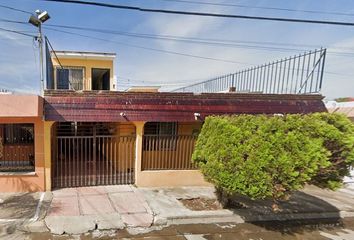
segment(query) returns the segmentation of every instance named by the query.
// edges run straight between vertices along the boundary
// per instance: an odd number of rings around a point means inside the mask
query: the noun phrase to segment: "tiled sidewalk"
[[[104,218],[110,221],[115,218],[122,221],[126,226],[135,227],[150,227],[153,221],[153,214],[144,198],[135,187],[127,185],[117,185],[115,186],[103,186],[91,187],[69,188],[57,190],[53,191],[53,199],[46,218],[47,225],[56,224],[51,221],[59,219],[59,222],[64,222],[73,218],[77,219],[79,217],[85,221],[88,219],[94,223],[100,218]]]

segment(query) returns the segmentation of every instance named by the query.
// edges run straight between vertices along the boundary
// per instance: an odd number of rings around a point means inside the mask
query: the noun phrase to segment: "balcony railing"
[[[326,49],[321,49],[294,56],[244,70],[234,73],[225,75],[202,82],[176,89],[172,92],[187,92],[202,93],[223,92],[227,92],[233,87],[232,91],[247,93],[281,94],[311,94],[321,92],[326,54]]]

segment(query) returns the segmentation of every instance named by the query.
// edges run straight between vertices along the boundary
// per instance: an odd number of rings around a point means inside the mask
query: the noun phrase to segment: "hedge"
[[[307,183],[312,183],[322,187],[327,187],[333,189],[341,185],[343,176],[350,174],[348,168],[354,163],[354,126],[345,116],[337,114],[320,113],[305,115],[296,114],[283,116],[247,115],[216,117],[208,117],[205,122],[198,138],[192,160],[200,169],[207,180],[214,184],[217,188],[229,194],[239,193],[254,199],[272,198],[276,200],[287,198],[292,191],[300,189]]]

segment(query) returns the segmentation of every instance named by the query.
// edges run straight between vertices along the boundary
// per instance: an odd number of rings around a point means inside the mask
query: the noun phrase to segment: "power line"
[[[83,37],[97,40],[101,41],[110,42],[130,47],[148,50],[152,51],[161,52],[169,54],[173,54],[188,57],[196,58],[215,61],[222,62],[237,64],[244,64],[249,65],[249,63],[235,61],[217,58],[208,57],[190,54],[188,53],[184,53],[167,50],[158,49],[156,48],[146,47],[138,45],[130,44],[124,42],[120,42],[112,40],[102,38],[98,38],[93,36],[86,35],[72,32],[55,29],[53,28],[46,27],[44,28],[53,31],[55,31],[64,33]]]
[[[163,86],[180,86],[191,83],[189,82],[191,81],[178,82],[174,81],[173,83],[155,82],[146,80],[138,80],[126,77],[118,76],[116,76],[119,80],[120,78],[119,82],[122,83],[122,81],[126,83],[131,85],[137,83],[151,84],[158,85],[162,87]]]
[[[3,8],[15,11],[24,13],[32,15],[32,13],[28,11],[12,7],[4,5],[1,5],[0,3],[0,7]]]
[[[229,40],[225,39],[205,38],[188,37],[184,37],[169,35],[163,35],[140,33],[135,33],[102,29],[84,27],[52,24],[48,24],[45,26],[78,30],[95,32],[111,34],[120,35],[131,37],[162,40],[182,42],[189,43],[209,45],[215,46],[228,47],[232,47],[237,48],[258,50],[275,51],[283,52],[304,51],[309,49],[299,49],[300,47],[313,48],[317,48],[321,47],[317,45],[286,43],[273,42],[249,41]],[[329,54],[334,55],[346,57],[354,57],[354,52],[344,52],[328,51]],[[0,21],[14,23],[29,25],[27,22],[4,19],[0,19]],[[280,46],[291,46],[297,48],[271,47],[265,45]],[[336,47],[335,49],[354,50],[353,48]],[[247,43],[255,44],[257,45],[251,45]],[[264,46],[257,46],[262,45]]]
[[[11,23],[21,24],[28,25],[28,22],[20,21],[13,20],[5,19],[0,18],[0,22],[4,22]]]
[[[22,35],[27,36],[34,38],[36,37],[36,36],[25,33],[19,31],[13,30],[2,28],[0,26],[0,30],[3,31],[14,33]]]
[[[173,10],[161,9],[143,8],[135,6],[121,5],[113,4],[98,2],[89,2],[78,0],[43,0],[41,1],[52,2],[69,3],[87,5],[103,7],[119,9],[138,11],[145,12],[155,13],[172,14],[192,16],[204,16],[208,17],[229,18],[233,18],[253,20],[276,21],[284,22],[303,23],[320,24],[331,25],[350,26],[354,26],[354,22],[345,22],[333,21],[315,20],[303,19],[291,18],[269,17],[257,16],[239,15],[225,14],[217,13],[199,12],[187,11]]]
[[[98,38],[91,36],[76,33],[54,29],[46,27],[46,29],[64,33],[83,37],[92,39],[97,40],[127,45],[127,44],[107,39]],[[141,81],[125,78],[127,82],[125,85],[130,86],[134,85],[130,82],[139,82],[149,84],[154,84],[163,86],[182,85],[187,84],[185,83],[167,84],[159,83],[155,82]],[[201,58],[211,60],[223,61],[225,60],[211,58],[207,57],[207,58],[199,56],[186,54],[181,53],[177,53],[179,55],[188,56],[192,56],[197,58]],[[152,48],[147,48],[139,46],[129,44],[130,47],[136,47],[145,49],[150,50],[152,50]],[[177,52],[166,51],[158,49],[154,49],[153,51],[165,52],[170,53],[177,54],[175,53]],[[326,72],[324,73],[328,73],[334,75],[341,75],[343,74],[332,72]],[[244,63],[243,64],[249,65],[253,65],[255,64],[248,63]],[[118,78],[125,79],[122,77],[116,77]]]
[[[50,26],[55,27],[71,29],[82,30],[96,32],[123,35],[131,37],[152,38],[164,40],[174,40],[179,41],[192,40],[210,42],[211,44],[215,43],[219,44],[225,44],[226,47],[228,43],[247,43],[256,44],[275,45],[288,46],[297,47],[316,48],[321,47],[317,45],[303,44],[286,43],[276,42],[262,41],[238,40],[222,39],[214,38],[205,38],[189,37],[185,37],[170,35],[146,34],[148,33],[137,33],[118,31],[102,29],[84,27],[74,26],[62,25],[50,24],[46,24],[46,26]],[[29,25],[28,22],[20,21],[5,19],[0,19],[1,22],[5,22]],[[336,47],[336,49],[353,50],[353,48]],[[285,50],[289,50],[293,51],[294,50],[298,51],[302,49],[282,49]]]
[[[209,45],[224,47],[246,48],[251,49],[275,50],[280,51],[307,51],[303,49],[287,48],[274,47],[264,46],[257,46],[246,44],[241,44],[236,41],[231,42],[215,41],[209,41],[205,39],[196,39],[174,36],[158,35],[146,34],[132,33],[128,32],[116,31],[101,29],[83,27],[63,25],[59,25],[47,24],[46,26],[61,28],[71,29],[85,31],[104,33],[108,34],[125,36],[129,37],[149,39],[169,41],[188,43],[198,44]]]
[[[199,38],[191,38],[175,36],[167,35],[161,35],[145,34],[126,32],[103,29],[92,28],[75,26],[62,25],[46,24],[49,26],[57,28],[62,28],[86,31],[103,33],[115,35],[120,35],[130,37],[150,39],[170,41],[207,45],[223,47],[229,47],[245,49],[261,50],[270,51],[289,52],[300,51],[304,52],[309,50],[307,49],[299,49],[299,47],[304,47],[319,48],[320,46],[311,45],[291,44],[268,42],[254,42],[248,41],[257,45],[244,44],[249,42],[247,41],[218,40],[212,39],[211,41],[207,39]],[[329,54],[340,56],[349,57],[354,57],[354,52],[343,52],[329,51]],[[293,46],[298,48],[273,47],[267,46],[267,45],[273,45]],[[345,47],[340,49],[346,49]],[[354,50],[353,48],[349,50]]]
[[[295,12],[309,13],[316,14],[326,14],[330,15],[349,16],[354,16],[354,13],[347,13],[337,12],[323,11],[313,10],[297,9],[285,8],[273,7],[255,6],[239,4],[221,3],[204,2],[200,1],[179,0],[159,0],[162,1],[171,2],[175,2],[191,4],[205,5],[218,6],[232,7],[241,8],[260,9],[265,10],[274,10],[278,11]]]

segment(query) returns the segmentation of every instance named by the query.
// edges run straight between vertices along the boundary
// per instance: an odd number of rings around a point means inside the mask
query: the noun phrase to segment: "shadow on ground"
[[[15,193],[10,194],[1,194],[0,198],[4,201],[0,205],[0,219],[30,219],[35,215],[40,196],[41,193]],[[50,203],[50,199],[45,199],[42,203],[39,216],[40,218],[44,217],[45,213],[44,211],[49,207]]]
[[[284,231],[288,234],[292,231],[296,233],[303,231],[304,227],[310,227],[326,226],[331,227],[340,226],[342,223],[340,215],[340,210],[335,206],[317,197],[296,190],[291,196],[289,200],[285,201],[278,201],[279,211],[274,211],[272,206],[274,202],[270,199],[264,200],[252,200],[246,196],[236,195],[230,198],[226,205],[227,208],[239,216],[247,222],[271,230]]]

